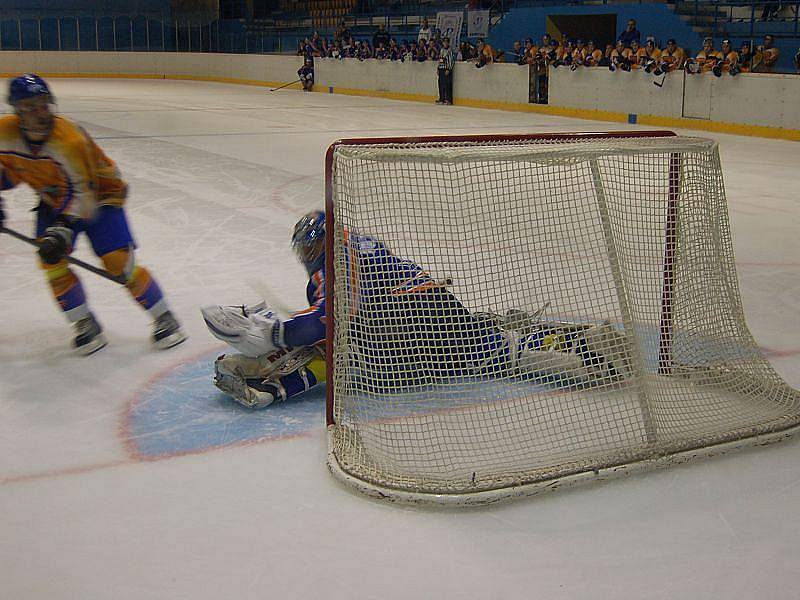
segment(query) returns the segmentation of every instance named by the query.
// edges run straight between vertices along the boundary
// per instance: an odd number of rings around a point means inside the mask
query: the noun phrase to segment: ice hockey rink
[[[381,504],[341,487],[327,471],[323,389],[261,411],[248,411],[225,398],[211,383],[212,362],[224,347],[209,335],[197,309],[203,305],[253,302],[265,288],[294,308],[304,308],[306,275],[289,248],[290,228],[303,213],[323,205],[323,154],[330,143],[342,137],[619,130],[630,126],[518,113],[189,81],[58,79],[51,82],[61,113],[81,123],[119,165],[132,190],[127,210],[139,246],[138,261],[152,269],[190,337],[183,345],[161,353],[150,348],[148,319],[122,289],[89,273],[80,272],[93,308],[110,339],[107,349],[83,359],[68,350],[72,332],[51,298],[30,246],[0,235],[0,360],[0,599],[255,599],[259,598],[487,599],[672,599],[797,598],[800,573],[800,439],[487,508],[436,510]],[[745,314],[756,340],[787,383],[800,388],[800,143],[713,134],[720,144]],[[34,193],[21,188],[5,194],[8,227],[30,234]],[[75,256],[95,261],[84,239]]]

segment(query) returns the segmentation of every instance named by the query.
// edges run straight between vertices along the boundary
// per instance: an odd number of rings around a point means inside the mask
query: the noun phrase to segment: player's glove
[[[208,306],[201,308],[201,312],[208,328],[216,338],[227,343],[236,350],[248,357],[256,358],[264,354],[272,353],[277,349],[286,347],[284,339],[284,329],[282,321],[264,303],[252,307],[214,306]]]
[[[47,264],[56,264],[72,251],[72,247],[74,238],[74,231],[65,223],[61,223],[47,228],[44,233],[39,239],[39,247],[38,254],[42,261]]]

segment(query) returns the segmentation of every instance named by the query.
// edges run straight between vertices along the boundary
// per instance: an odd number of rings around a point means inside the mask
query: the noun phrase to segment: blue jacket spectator
[[[622,41],[626,47],[630,47],[631,43],[635,40],[641,44],[641,35],[639,31],[636,27],[636,22],[634,19],[630,19],[627,24],[626,29],[622,32],[618,38],[618,41]]]

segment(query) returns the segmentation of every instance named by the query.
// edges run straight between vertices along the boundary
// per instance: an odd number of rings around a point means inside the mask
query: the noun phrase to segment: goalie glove
[[[254,358],[274,352],[277,348],[285,348],[283,322],[262,302],[254,307],[238,306],[207,306],[200,309],[204,320],[212,335],[248,357]]]
[[[73,230],[64,222],[47,228],[44,233],[39,239],[39,247],[38,254],[42,261],[47,264],[56,264],[72,251],[74,236]]]

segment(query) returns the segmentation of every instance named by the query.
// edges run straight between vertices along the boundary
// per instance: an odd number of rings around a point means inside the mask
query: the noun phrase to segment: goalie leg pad
[[[276,401],[285,400],[289,395],[283,384],[284,378],[296,373],[306,383],[290,393],[294,394],[313,386],[309,379],[313,378],[313,385],[324,378],[315,376],[312,365],[318,362],[324,363],[319,349],[312,347],[281,350],[269,355],[253,358],[241,354],[223,355],[217,358],[214,365],[215,371],[214,383],[216,387],[244,406],[251,408],[263,408]],[[305,370],[309,366],[309,375]]]
[[[544,326],[539,332],[529,335],[520,336],[518,332],[512,331],[503,332],[509,347],[509,356],[512,368],[523,374],[551,377],[577,382],[608,383],[623,380],[632,376],[631,359],[629,344],[625,335],[609,324],[593,325],[575,325],[559,324],[551,327]]]
[[[277,400],[284,400],[286,396],[285,391],[278,381],[270,381],[258,379],[246,379],[226,374],[217,374],[214,380],[215,386],[223,392],[231,397],[238,403],[248,408],[265,408]]]
[[[620,331],[608,323],[592,327],[584,331],[578,342],[579,351],[582,355],[586,364],[594,378],[601,378],[613,380],[629,379],[633,373],[631,362],[630,344],[626,336]]]

